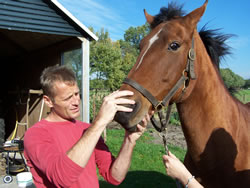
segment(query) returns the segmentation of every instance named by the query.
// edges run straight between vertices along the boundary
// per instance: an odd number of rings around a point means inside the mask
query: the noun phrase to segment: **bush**
[[[104,97],[108,95],[110,93],[106,90],[91,90],[90,93],[90,121],[91,123],[99,111],[101,105]]]

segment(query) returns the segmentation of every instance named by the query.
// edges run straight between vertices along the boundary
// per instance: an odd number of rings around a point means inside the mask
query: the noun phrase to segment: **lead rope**
[[[161,138],[162,138],[163,143],[166,155],[169,155],[169,150],[167,144],[167,138],[166,140],[167,134],[167,128],[165,128],[165,130],[160,133],[159,133]]]
[[[169,123],[171,112],[173,104],[169,104],[167,110],[166,118],[165,122],[166,120],[163,131],[162,130],[161,135],[163,143],[165,150],[166,155],[170,154],[169,153],[169,150],[167,144],[167,130]]]
[[[157,113],[159,117],[159,122],[157,122],[155,118],[152,115],[151,120],[151,122],[154,127],[159,133],[159,135],[162,139],[166,155],[168,155],[168,151],[169,151],[167,144],[167,128],[169,124],[170,117],[172,108],[172,104],[169,104],[167,110],[166,116],[165,120],[163,117],[163,113],[162,110],[157,112]]]
[[[169,155],[169,150],[167,144],[167,126],[168,128],[171,113],[172,107],[173,104],[169,104],[168,107],[166,117],[166,118],[164,121],[162,111],[158,112],[158,114],[162,128],[160,129],[155,129],[159,132],[159,136],[163,139],[162,140],[164,147],[166,156],[167,155]],[[177,188],[182,188],[182,186],[181,182],[177,179],[175,179],[176,184]],[[151,121],[154,127],[156,128],[154,124],[155,122],[156,124],[156,120],[151,118]]]

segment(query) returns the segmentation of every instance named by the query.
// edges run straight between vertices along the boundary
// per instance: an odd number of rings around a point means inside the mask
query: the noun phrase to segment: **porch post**
[[[89,104],[89,40],[85,38],[83,38],[82,47],[82,121],[85,122],[89,123],[90,121]]]

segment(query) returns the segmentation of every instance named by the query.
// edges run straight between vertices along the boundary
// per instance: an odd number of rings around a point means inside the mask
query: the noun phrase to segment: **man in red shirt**
[[[143,125],[137,125],[137,132],[133,133],[125,132],[124,140],[117,158],[113,157],[101,137],[101,135],[107,124],[112,121],[117,111],[129,112],[133,109],[124,106],[124,104],[134,104],[134,101],[123,97],[133,95],[132,91],[117,91],[105,97],[101,106],[99,113],[91,125],[81,122],[75,119],[80,116],[80,101],[79,90],[74,72],[65,66],[53,66],[44,70],[40,78],[44,94],[43,99],[47,106],[51,108],[50,114],[44,119],[34,125],[25,133],[24,142],[24,154],[33,176],[33,180],[37,188],[48,187],[63,187],[98,188],[99,184],[96,172],[96,165],[100,173],[106,181],[112,184],[117,185],[123,181],[130,166],[133,150],[137,139],[141,136],[145,129],[146,125],[149,120],[149,114],[144,118]]]

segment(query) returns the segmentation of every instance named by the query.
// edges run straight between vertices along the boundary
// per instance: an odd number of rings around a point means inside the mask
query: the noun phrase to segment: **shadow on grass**
[[[155,171],[129,171],[124,181],[119,186],[115,186],[108,183],[103,180],[101,180],[99,181],[100,185],[100,188],[115,188],[113,187],[120,188],[166,188],[164,187],[171,188],[176,188],[176,185],[174,180],[166,175]]]

